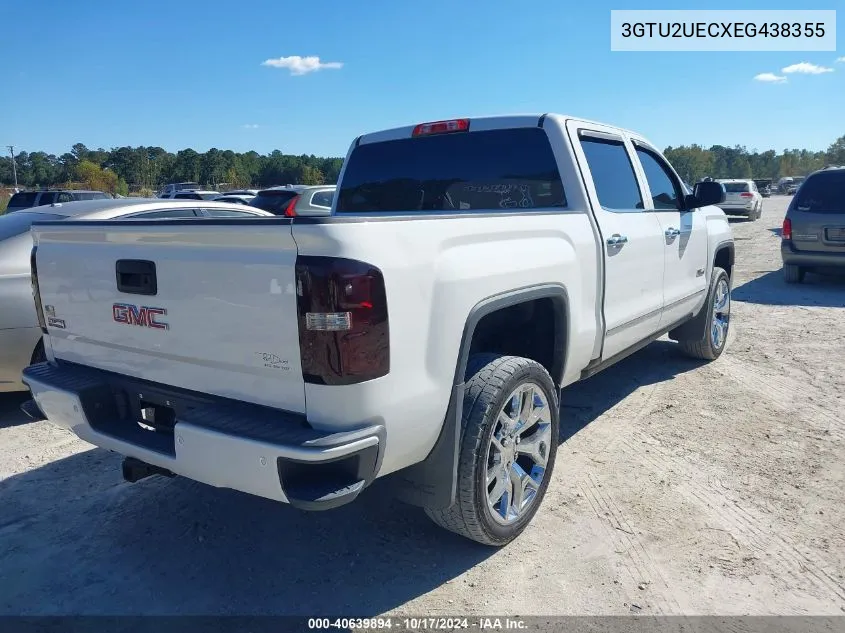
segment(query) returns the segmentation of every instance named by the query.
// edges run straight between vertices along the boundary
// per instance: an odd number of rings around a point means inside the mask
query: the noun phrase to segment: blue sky
[[[190,146],[201,152],[211,148],[342,156],[355,135],[383,128],[451,117],[521,112],[562,112],[636,129],[660,146],[694,143],[740,145],[761,150],[791,148],[824,149],[845,132],[845,60],[844,35],[838,34],[838,52],[653,53],[610,52],[610,9],[796,9],[795,1],[751,0],[716,4],[678,0],[655,5],[625,0],[580,2],[512,0],[426,0],[288,1],[148,0],[141,2],[42,0],[4,0],[4,90],[0,91],[0,144],[15,144],[18,150],[64,153],[77,141],[92,148],[128,145],[157,145],[173,151]],[[318,56],[321,62],[343,65],[293,76],[290,69],[261,65],[265,60],[293,56]],[[802,62],[836,69],[822,74],[791,73],[785,83],[754,81],[761,72],[782,76],[781,69]],[[842,1],[821,0],[812,9],[836,9]]]

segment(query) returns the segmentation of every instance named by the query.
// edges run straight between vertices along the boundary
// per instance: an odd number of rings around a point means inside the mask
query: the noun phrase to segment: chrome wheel
[[[534,383],[524,383],[513,391],[498,414],[488,447],[486,465],[487,502],[494,519],[500,524],[508,524],[517,520],[533,504],[545,475],[550,452],[555,448],[551,446],[552,430],[552,416],[547,399],[542,389]]]
[[[716,288],[715,294],[711,327],[711,341],[714,348],[719,350],[723,346],[727,337],[730,317],[730,291],[727,279],[720,279]]]

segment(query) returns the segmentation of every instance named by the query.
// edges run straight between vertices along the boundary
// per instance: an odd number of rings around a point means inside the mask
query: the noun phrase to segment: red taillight
[[[283,213],[284,217],[296,217],[295,207],[297,202],[301,195],[295,195],[289,202],[286,206]]]
[[[790,218],[785,218],[783,222],[782,227],[781,236],[783,240],[791,240],[792,229],[791,222]]]
[[[412,134],[414,137],[418,136],[459,132],[464,132],[469,130],[470,119],[455,119],[453,120],[448,120],[425,123],[420,124],[415,127]]]
[[[31,266],[31,283],[33,296],[39,325],[43,333],[47,333],[46,322],[43,309],[38,282],[36,257],[37,245],[34,245],[31,251],[31,256],[30,260]]]
[[[301,256],[296,259],[296,284],[301,362],[304,380],[309,383],[331,385],[352,384],[384,376],[389,372],[389,341],[388,318],[384,279],[380,270],[364,262],[340,258]]]
[[[754,198],[753,193],[744,192],[746,193],[740,193],[740,197],[745,198]]]

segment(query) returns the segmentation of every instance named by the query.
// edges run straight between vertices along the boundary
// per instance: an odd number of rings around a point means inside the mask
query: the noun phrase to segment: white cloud
[[[241,126],[241,127],[245,129],[257,129],[259,128],[259,124],[245,124]]]
[[[844,56],[836,59],[836,62],[843,63],[845,63],[845,56]]]
[[[787,77],[777,75],[773,73],[765,72],[767,73],[762,73],[755,76],[754,80],[762,82],[773,83],[783,83],[787,82]]]
[[[803,74],[810,74],[814,75],[826,73],[835,71],[832,68],[821,66],[806,62],[801,62],[782,68],[782,72],[786,74],[798,73]]]
[[[343,67],[343,63],[339,62],[321,62],[319,56],[309,56],[303,57],[295,55],[294,56],[282,57],[264,60],[261,65],[277,68],[286,68],[290,70],[291,75],[303,75],[323,69],[339,69]]]

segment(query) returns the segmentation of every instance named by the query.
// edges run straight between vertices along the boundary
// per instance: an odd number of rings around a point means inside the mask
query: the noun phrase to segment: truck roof
[[[609,124],[564,114],[539,112],[505,115],[489,115],[476,117],[464,116],[458,116],[440,120],[467,119],[471,120],[470,131],[479,131],[508,128],[529,127],[536,127],[540,119],[544,117],[558,120],[561,125],[567,120],[576,120],[588,124],[593,124],[615,129],[620,133],[634,135],[642,138],[641,134]],[[420,124],[434,122],[436,119],[415,122],[408,125],[362,134],[356,142],[360,144],[378,142],[410,137],[415,127]]]

